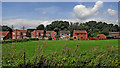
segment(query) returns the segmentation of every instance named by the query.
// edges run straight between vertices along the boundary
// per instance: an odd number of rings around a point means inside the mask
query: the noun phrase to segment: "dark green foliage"
[[[59,39],[60,35],[56,35],[55,38],[58,39]]]
[[[104,22],[101,22],[91,21],[84,23],[80,23],[79,25],[79,22],[74,23],[70,22],[70,23],[66,21],[53,21],[52,24],[46,26],[46,30],[48,30],[52,31],[53,30],[57,32],[58,35],[59,33],[59,31],[64,30],[69,30],[71,32],[71,36],[73,36],[72,33],[73,35],[73,30],[85,30],[89,33],[88,34],[89,37],[94,36],[97,34],[102,33],[106,35],[108,35],[110,31],[111,32],[118,32],[120,30],[118,26],[119,25],[108,24]]]
[[[44,26],[45,25],[41,24],[37,27],[35,28],[38,30],[44,30]]]
[[[30,38],[30,40],[40,40],[37,38]]]
[[[28,33],[28,36],[31,37],[31,32],[35,30],[36,29],[27,29]]]
[[[0,26],[0,31],[8,31],[12,32],[12,29],[10,27],[6,26]]]
[[[52,40],[52,37],[49,37],[48,40]]]

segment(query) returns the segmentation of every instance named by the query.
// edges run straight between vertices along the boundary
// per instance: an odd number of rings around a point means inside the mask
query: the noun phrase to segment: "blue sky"
[[[91,3],[87,2],[79,2],[81,3],[75,2],[3,2],[3,7],[2,12],[3,10],[3,19],[14,19],[18,18],[23,19],[28,19],[32,20],[30,19],[37,20],[43,20],[58,19],[68,19],[75,18],[74,16],[74,12],[73,10],[74,6],[79,4],[86,5],[86,7],[93,7],[95,3],[93,2],[94,3],[90,2]],[[119,11],[116,9],[118,9],[117,5],[118,5],[116,1],[116,3],[114,2],[109,3],[111,2],[106,3],[108,2],[104,2],[104,7],[103,7],[100,9],[98,10],[102,12],[107,11],[108,8],[110,8],[114,10]],[[107,15],[100,15],[96,17],[106,17],[111,19],[112,18],[116,18],[118,17],[114,17]]]
[[[17,27],[20,27],[24,25],[28,27],[26,28],[30,28],[27,26],[32,24],[34,26],[33,28],[40,24],[44,24],[46,25],[51,23],[51,21],[56,20],[61,20],[59,19],[66,20],[74,22],[78,22],[77,21],[78,18],[80,23],[83,22],[91,20],[102,21],[104,22],[116,24],[117,23],[116,21],[118,17],[117,15],[118,9],[118,3],[116,2],[104,2],[101,8],[97,8],[99,9],[94,13],[87,15],[91,17],[89,17],[83,20],[81,17],[81,20],[79,15],[77,18],[74,11],[75,6],[80,5],[85,6],[87,10],[87,8],[92,8],[94,7],[96,3],[94,2],[2,2],[2,14],[3,24],[10,26],[13,24],[14,25]],[[79,11],[83,10],[84,12],[84,9],[79,9]],[[110,9],[109,13],[108,10],[108,9]],[[79,13],[75,13],[77,14],[79,14]],[[116,10],[116,15],[115,13]],[[113,14],[115,15],[110,15]],[[95,14],[97,15],[94,15]],[[31,23],[28,23],[29,22]],[[19,24],[21,25],[18,25]]]

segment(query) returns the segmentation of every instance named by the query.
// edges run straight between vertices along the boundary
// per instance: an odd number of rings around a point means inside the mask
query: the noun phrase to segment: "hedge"
[[[20,42],[26,42],[32,40],[40,40],[37,38],[33,38],[25,39],[27,38],[23,39],[18,39],[6,40],[2,40],[2,43],[7,43]]]

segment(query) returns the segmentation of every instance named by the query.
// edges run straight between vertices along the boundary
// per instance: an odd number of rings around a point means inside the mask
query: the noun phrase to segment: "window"
[[[49,35],[49,33],[46,34]]]
[[[65,34],[60,34],[63,35]]]
[[[55,32],[54,35],[56,35]]]
[[[42,35],[44,33],[39,33]]]
[[[19,35],[21,33],[18,32],[17,34]]]
[[[26,35],[26,33],[23,33],[23,35]]]
[[[17,39],[19,39],[19,36],[17,36]]]
[[[68,33],[67,35],[69,35]]]
[[[79,33],[76,33],[76,35],[79,35]]]
[[[15,35],[15,33],[12,34]]]
[[[76,37],[73,38],[76,39]]]
[[[15,39],[14,35],[13,38],[14,39]]]
[[[31,34],[34,35],[34,33]]]

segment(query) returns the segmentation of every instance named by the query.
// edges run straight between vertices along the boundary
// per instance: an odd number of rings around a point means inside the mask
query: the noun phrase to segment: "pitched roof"
[[[0,36],[3,37],[8,36],[6,35],[10,32],[8,31],[0,31]]]
[[[13,32],[17,31],[20,32],[27,32],[27,30],[14,30]]]
[[[70,34],[70,31],[60,31],[60,33],[69,34]]]
[[[46,33],[49,33],[54,32],[56,31],[46,31]]]
[[[85,30],[74,30],[75,33],[87,33],[87,31]]]
[[[103,34],[99,34],[96,36],[106,36]]]
[[[35,30],[33,31],[31,32],[37,32],[44,33],[44,30]]]

